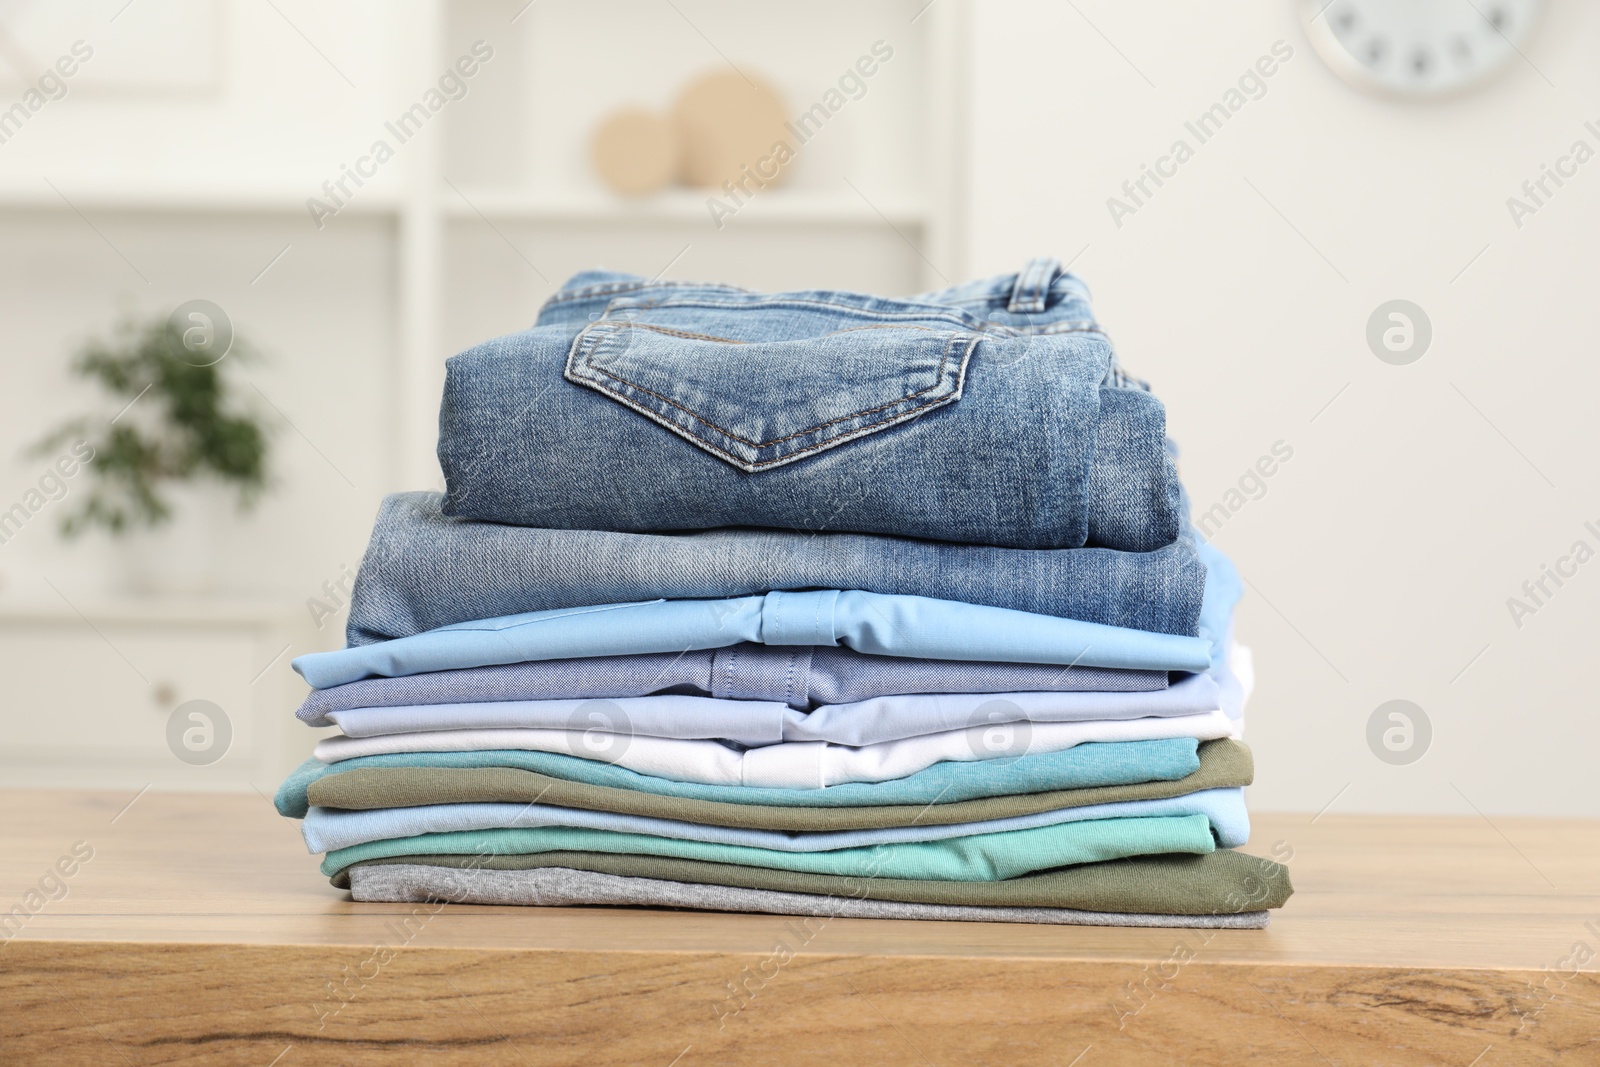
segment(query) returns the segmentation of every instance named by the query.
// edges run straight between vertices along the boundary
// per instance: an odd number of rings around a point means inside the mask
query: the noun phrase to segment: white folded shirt
[[[996,722],[861,747],[840,746],[824,742],[786,742],[745,750],[716,741],[675,739],[601,732],[537,729],[444,730],[363,737],[334,736],[318,742],[313,755],[324,764],[379,754],[508,749],[553,752],[611,763],[643,774],[684,782],[788,788],[817,788],[852,782],[881,782],[905,777],[940,762],[1017,758],[1027,754],[1061,751],[1087,742],[1114,742],[1191,737],[1204,740],[1236,736],[1237,723],[1219,709],[1198,715],[1070,722]]]

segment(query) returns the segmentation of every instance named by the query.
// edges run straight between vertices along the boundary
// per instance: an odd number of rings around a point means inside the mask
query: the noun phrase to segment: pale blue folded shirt
[[[789,852],[812,852],[903,843],[935,841],[1084,821],[1205,814],[1220,847],[1236,847],[1247,842],[1249,827],[1242,788],[1216,788],[1176,797],[1089,805],[971,823],[821,832],[793,832],[716,826],[630,814],[534,804],[504,803],[458,803],[352,811],[312,807],[303,821],[302,832],[310,853],[329,852],[373,841],[435,833],[522,827],[563,827],[593,829]]]
[[[1188,677],[1167,689],[1145,692],[1045,692],[966,694],[919,694],[879,697],[848,704],[827,705],[805,712],[774,701],[736,700],[674,694],[599,700],[507,700],[347,709],[328,712],[326,717],[350,737],[470,729],[587,729],[600,722],[610,731],[650,737],[727,740],[750,748],[794,741],[823,741],[841,745],[864,746],[972,726],[976,722],[1063,722],[1196,715],[1222,708],[1235,718],[1239,716],[1224,704],[1219,686],[1208,673]]]
[[[1206,567],[1206,577],[1197,628],[1198,636],[1210,647],[1210,668],[1214,674],[1224,674],[1234,610],[1242,595],[1242,581],[1233,563],[1223,553],[1208,542],[1198,542],[1196,552]]]
[[[1199,672],[1211,666],[1213,652],[1205,640],[931,598],[823,589],[716,600],[662,600],[543,611],[451,625],[408,637],[297,657],[292,665],[315,688],[325,688],[375,676],[394,676],[532,660],[638,654],[724,647],[741,642],[781,645],[845,646],[863,653],[925,659],[1020,662]]]

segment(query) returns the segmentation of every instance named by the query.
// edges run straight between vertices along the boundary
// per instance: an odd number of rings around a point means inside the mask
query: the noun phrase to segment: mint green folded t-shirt
[[[562,851],[640,855],[695,860],[815,874],[949,881],[996,881],[1044,870],[1136,856],[1171,853],[1206,854],[1216,849],[1208,818],[1200,814],[1184,816],[1106,819],[926,842],[901,843],[805,853],[568,827],[515,828],[434,833],[362,843],[326,854],[321,871],[332,878],[351,864],[388,857],[438,854],[492,856]]]

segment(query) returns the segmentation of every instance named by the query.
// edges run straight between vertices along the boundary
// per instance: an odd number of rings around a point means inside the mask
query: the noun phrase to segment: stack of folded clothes
[[[545,305],[534,328],[469,350],[449,361],[438,446],[448,493],[401,493],[385,500],[351,598],[347,648],[294,661],[314,690],[298,714],[308,725],[339,727],[279,789],[279,811],[298,819],[326,874],[358,900],[657,906],[810,915],[1161,926],[1261,927],[1292,891],[1284,867],[1243,853],[1251,754],[1238,739],[1250,676],[1248,654],[1230,642],[1240,584],[1230,563],[1191,531],[1160,402],[1117,366],[1079,280],[1044,258],[1017,273],[902,300],[823,290],[775,294],[601,272],[579,274]]]

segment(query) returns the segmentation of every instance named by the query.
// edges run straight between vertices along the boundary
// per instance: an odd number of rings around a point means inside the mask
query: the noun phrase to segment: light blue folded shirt
[[[373,841],[435,833],[508,828],[553,827],[583,828],[792,852],[812,852],[942,840],[1083,821],[1107,819],[1205,815],[1221,848],[1245,845],[1250,829],[1242,788],[1217,788],[1177,797],[1090,805],[985,821],[932,826],[907,826],[832,832],[793,832],[716,826],[629,814],[533,804],[505,803],[458,803],[353,811],[311,807],[301,827],[310,853],[329,852]]]
[[[573,781],[683,798],[745,804],[814,807],[947,803],[984,797],[1182,779],[1199,769],[1198,741],[1192,737],[1140,741],[1085,743],[1060,752],[1027,754],[1018,758],[943,762],[900,779],[877,783],[850,783],[812,789],[686,783],[645,775],[604,762],[562,754],[514,750],[414,753],[359,757],[331,764],[308,758],[279,786],[274,802],[281,815],[304,818],[308,807],[307,790],[314,781],[327,775],[371,767],[519,768]]]
[[[925,597],[823,589],[716,600],[662,600],[543,611],[457,624],[394,640],[299,656],[292,665],[316,689],[326,688],[375,676],[390,677],[522,661],[669,652],[724,647],[741,642],[781,645],[844,646],[863,653],[924,659],[1016,662],[1201,672],[1212,665],[1212,649],[1206,640]]]
[[[1147,692],[1048,692],[965,694],[919,694],[879,697],[847,704],[825,705],[806,712],[772,701],[736,700],[674,694],[602,700],[491,701],[346,709],[326,713],[347,737],[365,737],[401,733],[478,729],[596,729],[636,736],[687,739],[722,739],[752,748],[792,741],[820,741],[849,746],[871,745],[984,724],[1012,722],[1073,722],[1203,714],[1223,706],[1218,685],[1209,674],[1193,675],[1166,689]]]
[[[1197,542],[1197,553],[1206,566],[1206,576],[1197,632],[1210,648],[1210,670],[1220,677],[1225,674],[1234,611],[1243,593],[1242,579],[1232,562],[1210,542]]]

